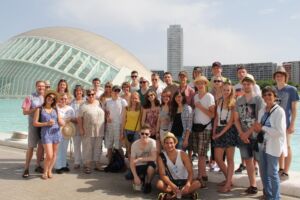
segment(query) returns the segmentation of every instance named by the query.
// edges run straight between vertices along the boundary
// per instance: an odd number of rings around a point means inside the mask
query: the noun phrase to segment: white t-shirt
[[[65,120],[66,119],[71,119],[75,118],[75,112],[73,108],[71,106],[67,105],[65,107],[61,108],[58,106],[57,105],[57,110],[61,118]]]
[[[122,122],[122,112],[124,108],[128,105],[125,99],[119,97],[119,98],[115,100],[111,99],[107,100],[105,105],[105,109],[109,114],[110,118],[112,119],[112,123],[116,123],[119,124]]]
[[[208,93],[206,93],[200,100],[199,95],[200,94],[196,94],[194,97],[194,100],[195,104],[199,102],[207,109],[210,109],[208,108],[215,105],[215,103],[214,98],[212,94]],[[194,123],[199,123],[204,125],[209,123],[211,120],[211,118],[204,113],[199,109],[196,107],[195,106],[194,117]],[[206,128],[206,129],[210,130],[212,126],[209,124]]]

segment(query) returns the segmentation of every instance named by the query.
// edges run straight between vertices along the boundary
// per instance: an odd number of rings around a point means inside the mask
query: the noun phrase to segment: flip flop
[[[29,170],[27,169],[25,169],[22,176],[24,178],[28,178],[29,176]]]

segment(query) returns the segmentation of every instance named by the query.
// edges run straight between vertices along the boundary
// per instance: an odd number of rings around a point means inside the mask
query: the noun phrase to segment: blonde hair
[[[231,91],[229,96],[228,97],[228,101],[226,105],[227,108],[232,109],[234,108],[236,102],[235,97],[235,92],[233,88],[233,86],[229,81],[228,83],[227,81],[223,83],[223,89],[224,87],[224,86],[228,85],[230,87]]]
[[[133,96],[137,96],[139,101],[137,102],[136,106],[135,111],[139,111],[141,109],[140,96],[138,92],[133,92],[131,93],[130,102],[129,100],[128,105],[126,109],[127,109],[131,108],[132,104],[132,100]]]

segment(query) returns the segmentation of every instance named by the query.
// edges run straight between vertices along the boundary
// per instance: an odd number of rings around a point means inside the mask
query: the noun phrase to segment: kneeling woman
[[[34,114],[33,125],[37,127],[41,127],[41,140],[43,144],[46,155],[46,158],[44,162],[44,172],[42,176],[43,179],[52,178],[52,170],[56,160],[58,145],[62,139],[62,136],[60,132],[60,126],[64,125],[64,121],[60,117],[57,111],[56,107],[56,103],[57,93],[54,91],[48,91],[45,96],[45,101],[41,108],[37,109]]]

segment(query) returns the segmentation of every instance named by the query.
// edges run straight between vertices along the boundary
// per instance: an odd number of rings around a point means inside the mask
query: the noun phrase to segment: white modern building
[[[88,32],[79,29],[62,27],[51,27],[38,29],[26,32],[11,38],[0,46],[0,98],[21,97],[29,94],[35,89],[35,80],[49,80],[54,88],[60,79],[66,79],[71,89],[76,85],[80,84],[87,88],[91,87],[91,82],[93,78],[98,77],[103,84],[110,80],[114,84],[120,84],[130,78],[130,74],[132,70],[138,71],[141,76],[146,76],[150,81],[151,72],[135,57],[130,53],[118,45],[107,39],[101,36]]]
[[[177,77],[178,73],[183,69],[183,30],[181,26],[179,25],[170,25],[168,29],[167,30],[167,71],[171,72],[173,76],[173,77]]]

